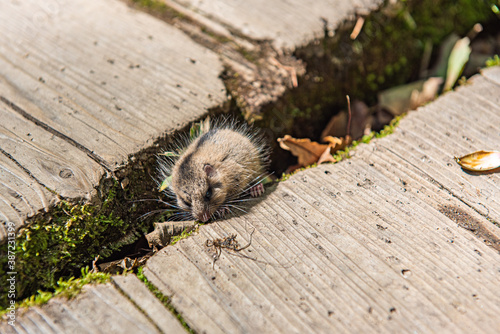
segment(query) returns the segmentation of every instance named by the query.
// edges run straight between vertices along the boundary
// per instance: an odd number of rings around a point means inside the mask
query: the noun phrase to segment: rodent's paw
[[[255,198],[261,196],[264,192],[264,187],[262,183],[260,183],[256,185],[252,187],[251,187],[249,191],[251,196]]]

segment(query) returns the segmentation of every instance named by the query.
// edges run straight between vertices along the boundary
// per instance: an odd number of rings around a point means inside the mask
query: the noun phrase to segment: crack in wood
[[[30,177],[34,180],[39,184],[48,190],[52,192],[55,192],[52,190],[35,177],[29,170],[20,163],[11,155],[7,152],[1,148],[0,147],[0,152],[13,162],[20,168]]]
[[[106,170],[113,174],[113,170],[105,160],[86,147],[81,144],[77,142],[73,139],[62,133],[34,117],[20,107],[15,104],[3,96],[0,96],[0,100],[16,112],[29,121],[42,128],[46,131],[58,137],[73,146],[87,154],[90,158],[96,162]],[[4,154],[7,153],[8,157],[17,163],[6,151],[2,151]],[[31,173],[25,168],[20,165],[18,165],[26,171],[33,177]],[[36,181],[43,185],[40,181]]]

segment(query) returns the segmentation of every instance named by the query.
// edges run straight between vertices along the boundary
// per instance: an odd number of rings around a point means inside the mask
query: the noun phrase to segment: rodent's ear
[[[205,164],[203,167],[203,169],[207,176],[211,177],[215,175],[215,170],[213,166],[209,164]]]

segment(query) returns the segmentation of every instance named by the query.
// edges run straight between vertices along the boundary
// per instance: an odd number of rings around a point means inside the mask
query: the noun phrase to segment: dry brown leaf
[[[319,164],[321,164],[325,162],[336,162],[336,160],[332,155],[331,150],[331,146],[328,146],[327,148],[320,157],[317,162]]]
[[[346,111],[341,111],[332,117],[326,126],[321,134],[321,138],[326,138],[324,137],[331,136],[340,137],[346,135],[347,131],[346,131],[348,119],[348,115]]]
[[[485,151],[481,150],[461,157],[455,157],[456,162],[463,168],[467,170],[474,171],[487,171],[495,169],[500,167],[500,152],[496,151]]]
[[[280,147],[291,152],[295,156],[298,158],[298,164],[305,167],[312,164],[318,161],[321,156],[324,152],[329,146],[325,144],[320,144],[316,142],[313,142],[309,139],[298,139],[294,138],[289,135],[285,135],[284,138],[279,138],[278,140]]]
[[[323,142],[328,142],[330,147],[331,147],[330,154],[334,154],[339,150],[345,149],[349,144],[351,144],[352,140],[351,136],[346,136],[343,138],[334,137],[330,136],[327,136],[323,138]]]
[[[297,139],[286,134],[284,138],[279,138],[278,141],[283,149],[288,150],[294,155],[298,157],[298,168],[307,166],[316,163],[320,164],[324,162],[336,162],[332,155],[339,150],[343,149],[352,142],[352,138],[349,136],[342,138],[327,136],[322,140],[329,143],[327,144],[320,144],[309,139]]]

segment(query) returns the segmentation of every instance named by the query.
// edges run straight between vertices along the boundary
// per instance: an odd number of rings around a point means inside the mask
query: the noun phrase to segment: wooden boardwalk
[[[144,271],[147,278],[165,295],[191,328],[200,333],[350,332],[493,333],[500,332],[500,173],[476,175],[462,171],[452,158],[481,149],[500,150],[500,67],[496,67],[474,77],[470,83],[407,116],[393,134],[357,148],[353,158],[337,164],[308,169],[267,190],[265,196],[248,208],[248,213],[202,226],[197,234],[160,251],[148,261]],[[139,151],[152,145],[158,139],[226,102],[226,93],[219,75],[227,61],[172,26],[114,0],[36,1],[0,1],[0,210],[0,221],[15,221],[18,227],[24,224],[27,217],[49,207],[61,197],[91,199],[101,178],[114,172]],[[134,275],[114,277],[110,284],[86,287],[84,292],[71,301],[57,298],[40,307],[33,307],[16,317],[16,327],[0,322],[0,333],[175,333],[184,331],[177,320]],[[278,20],[275,12],[283,12],[280,2],[259,21],[253,12],[263,4],[262,0],[194,2],[166,0],[171,7],[223,34],[271,40],[276,48],[298,46],[323,33],[323,19],[333,26],[352,13],[373,9],[380,1],[330,1],[313,2],[293,1],[291,15]],[[240,252],[224,251],[214,264],[213,250],[206,246],[206,241],[225,237],[236,233],[239,245],[251,244]],[[0,241],[6,239],[3,223],[0,228]]]
[[[198,234],[163,250],[148,261],[145,272],[149,280],[171,298],[174,306],[197,332],[223,333],[321,333],[344,332],[369,333],[383,332],[394,333],[497,333],[500,329],[500,228],[500,173],[473,175],[462,171],[452,158],[480,149],[497,149],[500,142],[500,68],[492,68],[473,78],[471,83],[406,116],[394,134],[358,148],[353,158],[334,165],[324,165],[298,173],[269,192],[264,199],[250,208],[248,214],[202,226]],[[248,243],[252,232],[251,247],[238,253],[224,252],[214,266],[212,254],[205,245],[205,241],[237,234],[240,245]]]
[[[248,208],[248,213],[202,226],[197,234],[162,250],[147,262],[145,276],[166,295],[191,328],[200,333],[350,332],[377,333],[497,333],[500,328],[500,238],[499,172],[477,175],[464,172],[453,160],[454,156],[480,149],[493,149],[500,140],[500,67],[486,70],[472,79],[471,83],[408,115],[392,135],[358,147],[353,158],[334,165],[324,165],[301,172],[267,191],[263,199]],[[45,306],[32,308],[19,319],[16,329],[3,323],[0,330],[8,332],[84,332],[85,327],[91,332],[176,332],[175,325],[170,324],[171,315],[134,276],[114,277],[114,285],[92,287],[72,301],[52,300]],[[237,253],[222,251],[221,257],[213,264],[213,249],[206,247],[206,241],[226,237],[235,233],[241,246],[251,241],[249,248]]]
[[[222,104],[226,99],[225,87],[219,77],[223,67],[216,54],[198,45],[177,29],[146,14],[131,9],[120,1],[4,1],[0,3],[0,144],[0,221],[15,221],[17,227],[24,225],[25,219],[42,209],[46,209],[60,197],[72,199],[91,199],[101,179],[125,164],[132,155],[152,145],[156,139],[184,126],[206,114],[208,109]],[[4,224],[0,228],[0,242],[6,239]]]

